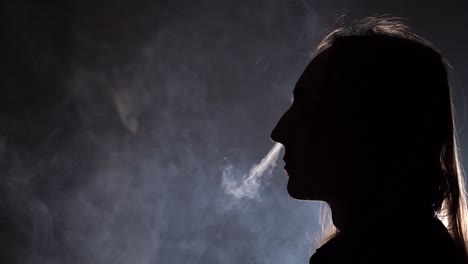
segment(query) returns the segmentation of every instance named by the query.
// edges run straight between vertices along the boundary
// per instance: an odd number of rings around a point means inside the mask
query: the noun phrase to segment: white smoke
[[[276,143],[265,157],[261,160],[260,164],[253,165],[248,174],[243,174],[240,184],[237,179],[237,175],[232,164],[228,164],[228,165],[224,167],[222,175],[222,186],[226,194],[231,195],[238,199],[246,197],[249,198],[256,198],[258,195],[258,190],[261,185],[261,180],[266,177],[272,174],[273,170],[276,166],[276,162],[278,158],[282,145],[278,143]]]

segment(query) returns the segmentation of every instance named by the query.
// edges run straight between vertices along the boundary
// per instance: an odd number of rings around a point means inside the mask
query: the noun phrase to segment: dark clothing
[[[437,219],[432,219],[424,223],[420,223],[416,226],[404,228],[393,228],[385,226],[385,230],[369,230],[363,234],[353,235],[341,233],[333,238],[317,250],[310,259],[310,264],[360,263],[364,264],[371,263],[430,263],[459,264],[464,263],[462,258],[445,226]]]

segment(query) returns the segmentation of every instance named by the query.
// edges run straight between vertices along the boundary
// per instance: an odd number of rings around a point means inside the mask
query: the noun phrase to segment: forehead
[[[310,63],[307,66],[297,82],[293,92],[295,96],[299,96],[305,94],[311,94],[313,90],[317,91],[319,87],[323,85],[327,79],[329,73],[330,65],[330,57],[331,49],[327,48],[314,57]]]

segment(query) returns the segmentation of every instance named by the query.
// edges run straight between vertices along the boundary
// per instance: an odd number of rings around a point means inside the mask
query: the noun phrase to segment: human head
[[[271,135],[273,140],[282,143],[285,148],[286,169],[289,175],[288,191],[293,198],[312,200],[321,200],[331,203],[344,203],[353,208],[377,205],[383,210],[398,208],[434,215],[445,213],[452,234],[460,247],[464,246],[466,203],[464,183],[457,159],[457,146],[453,114],[453,107],[446,63],[440,53],[432,44],[415,34],[404,24],[394,19],[370,17],[365,19],[353,27],[336,29],[320,43],[315,57],[307,67],[297,83],[294,92],[294,102],[278,123]]]

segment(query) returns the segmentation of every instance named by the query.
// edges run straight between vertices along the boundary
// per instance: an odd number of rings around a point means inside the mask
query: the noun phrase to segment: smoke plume
[[[244,174],[241,178],[242,178],[239,183],[236,179],[236,171],[233,165],[229,164],[223,169],[222,176],[222,186],[227,195],[228,194],[231,195],[238,199],[245,197],[250,198],[254,198],[258,196],[258,190],[261,186],[262,180],[266,181],[271,174],[276,166],[276,162],[282,146],[278,143],[276,143],[265,157],[261,161],[261,162],[253,166],[250,170],[248,174]]]

